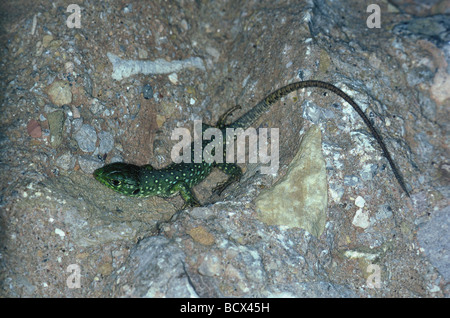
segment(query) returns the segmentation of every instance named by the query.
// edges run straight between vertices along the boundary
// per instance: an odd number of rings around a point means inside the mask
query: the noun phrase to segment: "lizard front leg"
[[[184,205],[182,206],[182,210],[183,210],[188,207],[193,207],[197,206],[197,207],[201,206],[201,204],[198,200],[195,195],[186,183],[182,182],[177,182],[172,188],[174,192],[179,192],[182,197],[184,201]]]

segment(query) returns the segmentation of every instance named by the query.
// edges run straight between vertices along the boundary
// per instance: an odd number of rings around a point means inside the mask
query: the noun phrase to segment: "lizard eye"
[[[117,186],[120,185],[120,181],[118,180],[111,180],[111,182],[110,182],[113,186]]]

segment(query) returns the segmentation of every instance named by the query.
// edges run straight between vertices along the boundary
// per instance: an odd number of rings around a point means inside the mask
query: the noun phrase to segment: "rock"
[[[44,48],[47,48],[50,44],[52,40],[53,42],[53,36],[51,35],[44,35],[42,40],[42,44]]]
[[[55,148],[59,146],[62,142],[63,138],[63,134],[64,118],[64,111],[60,110],[56,111],[55,111],[48,114],[48,120],[50,131],[50,144]]]
[[[108,279],[110,286],[114,286],[114,296],[143,297],[199,297],[196,293],[189,282],[189,278],[186,273],[184,262],[185,257],[184,252],[173,244],[166,238],[161,236],[147,238],[141,241],[137,245],[132,251],[126,263]],[[116,279],[120,276],[120,280]]]
[[[261,194],[255,201],[257,208],[260,213],[259,218],[264,222],[271,225],[284,225],[290,227],[299,227],[306,230],[315,236],[320,236],[324,230],[326,219],[327,197],[327,183],[324,159],[322,155],[321,144],[321,132],[319,126],[314,126],[304,135],[299,151],[289,166],[287,174],[274,186],[269,190]]]
[[[65,170],[71,170],[74,168],[76,160],[74,156],[70,153],[68,152],[60,156],[56,159],[56,165],[62,169]]]
[[[103,162],[98,159],[88,155],[80,155],[82,156],[78,156],[78,162],[80,167],[82,171],[89,174],[93,173],[96,169],[100,168],[103,164]]]
[[[36,121],[37,120],[32,119],[28,122],[27,127],[27,131],[29,135],[33,138],[39,138],[42,136],[42,132],[40,124]]]
[[[153,96],[153,89],[151,85],[150,84],[146,84],[145,86],[144,84],[143,91],[143,97],[146,99],[151,99]]]
[[[99,153],[102,154],[108,153],[113,149],[114,145],[114,139],[113,135],[109,132],[106,132],[102,131],[98,134],[99,140],[100,138],[99,149]]]
[[[450,241],[448,241],[450,224],[450,208],[448,205],[446,208],[434,212],[430,220],[425,225],[421,226],[418,232],[418,240],[421,246],[424,250],[431,263],[435,266],[445,279],[447,283],[450,282]]]
[[[65,81],[58,80],[54,82],[48,87],[47,92],[51,100],[54,104],[58,106],[61,106],[72,103],[72,94],[71,89],[69,83]]]
[[[368,213],[361,208],[357,210],[354,217],[352,221],[352,224],[357,227],[359,227],[365,229],[369,227],[370,226],[370,222]]]
[[[203,245],[210,245],[214,244],[215,240],[213,235],[206,230],[203,226],[199,226],[190,230],[188,233],[194,240],[195,241]]]
[[[85,124],[81,126],[80,130],[76,132],[74,137],[78,144],[78,145],[82,151],[87,152],[92,152],[94,151],[96,147],[97,135],[95,128],[87,124]]]
[[[118,56],[112,53],[108,52],[107,55],[113,66],[112,78],[118,81],[136,74],[168,74],[177,72],[186,68],[197,68],[204,71],[205,69],[203,61],[200,57],[192,57],[182,60],[167,61],[163,59],[156,59],[155,61],[141,60],[127,60],[119,58]]]

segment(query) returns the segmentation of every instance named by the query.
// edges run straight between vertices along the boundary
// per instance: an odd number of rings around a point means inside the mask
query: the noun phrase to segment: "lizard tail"
[[[265,112],[276,102],[283,97],[294,91],[305,88],[317,87],[331,91],[342,98],[351,105],[363,120],[378,143],[382,150],[384,155],[387,159],[399,184],[408,197],[410,196],[402,176],[396,166],[382,138],[363,111],[352,99],[352,98],[340,89],[329,83],[316,80],[307,80],[305,81],[301,81],[289,84],[271,93],[233,123],[227,126],[229,128],[248,128],[252,123],[256,121],[259,116]]]

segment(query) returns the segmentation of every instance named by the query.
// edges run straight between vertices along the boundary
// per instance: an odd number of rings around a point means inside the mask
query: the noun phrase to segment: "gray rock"
[[[108,153],[113,149],[114,145],[114,139],[113,135],[109,132],[107,132],[101,131],[98,135],[98,136],[100,140],[99,149],[99,153],[102,154]]]
[[[115,285],[115,296],[144,297],[199,297],[191,285],[184,265],[185,253],[165,237],[161,236],[147,238],[141,241],[137,245],[132,251],[126,263],[116,273],[111,276],[110,284]],[[120,280],[116,279],[120,276]]]
[[[450,206],[448,206],[442,210],[433,213],[429,222],[422,226],[420,228],[418,232],[418,240],[421,246],[424,250],[431,263],[437,268],[447,282],[450,282],[450,243],[449,239],[450,219]]]
[[[439,47],[442,47],[447,44],[450,40],[450,20],[448,15],[432,15],[434,16],[414,18],[408,21],[402,22],[394,26],[393,31],[394,33],[403,37],[409,37],[415,40],[421,39],[425,39],[435,44]]]
[[[56,165],[62,169],[66,170],[70,170],[74,168],[76,160],[74,156],[69,152],[66,153],[58,157],[56,161]]]
[[[88,155],[80,155],[82,156],[78,156],[78,162],[82,171],[89,174],[93,173],[95,169],[100,168],[103,164],[103,162],[96,158]]]
[[[77,141],[78,145],[82,151],[87,152],[92,152],[96,149],[97,134],[94,128],[88,124],[84,124],[76,134],[75,132],[75,140]]]
[[[153,96],[153,87],[151,85],[147,84],[145,86],[144,84],[143,91],[143,97],[146,99],[151,99]]]

